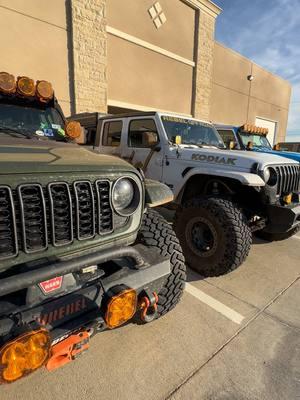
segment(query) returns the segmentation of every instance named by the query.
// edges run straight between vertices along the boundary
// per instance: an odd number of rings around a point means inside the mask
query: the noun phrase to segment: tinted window
[[[118,147],[120,144],[122,128],[122,121],[110,121],[112,122],[108,122],[104,123],[103,135],[102,144],[103,146],[107,146]]]
[[[234,142],[237,146],[237,142],[233,131],[231,130],[222,130],[218,129],[218,131],[224,142],[227,148],[231,147],[230,146],[230,142]]]
[[[130,122],[128,134],[128,146],[131,147],[142,148],[146,148],[150,147],[156,143],[158,139],[156,125],[154,119],[140,119],[138,120],[133,120]]]

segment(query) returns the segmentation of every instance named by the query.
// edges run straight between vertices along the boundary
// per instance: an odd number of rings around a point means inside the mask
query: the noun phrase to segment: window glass
[[[148,148],[154,146],[158,141],[158,137],[156,125],[154,119],[141,119],[137,120],[133,120],[130,122],[128,134],[128,146],[138,148]]]
[[[200,146],[205,145],[212,146],[220,148],[225,148],[223,141],[215,128],[210,124],[201,121],[188,119],[179,117],[167,116],[162,116],[161,119],[162,119],[163,125],[169,140],[174,144],[177,136],[180,136],[182,144],[191,145],[196,145]]]
[[[122,121],[112,121],[104,123],[103,135],[102,144],[104,146],[118,147],[120,145],[122,128]]]
[[[248,143],[251,142],[253,143],[253,147],[260,148],[268,149],[272,149],[272,148],[266,137],[266,136],[258,134],[252,134],[244,132],[240,132],[240,135],[243,143],[247,148]]]
[[[238,144],[236,139],[235,136],[234,132],[231,130],[222,130],[218,129],[218,131],[224,142],[226,146],[226,148],[229,148],[230,146],[230,142],[234,142],[237,147],[237,143]]]

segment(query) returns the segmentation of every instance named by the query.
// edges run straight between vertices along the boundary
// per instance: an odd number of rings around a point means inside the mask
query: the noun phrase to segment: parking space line
[[[293,239],[297,239],[300,240],[300,237],[298,236],[292,236]]]
[[[186,282],[186,286],[185,290],[190,294],[199,300],[212,308],[216,311],[220,313],[224,316],[229,319],[233,322],[237,324],[241,324],[245,317],[235,311],[217,300],[210,296],[206,294],[201,290]]]

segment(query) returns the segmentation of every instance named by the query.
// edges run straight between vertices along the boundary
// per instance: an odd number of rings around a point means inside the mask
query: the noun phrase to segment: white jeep
[[[237,268],[245,259],[249,252],[252,240],[252,232],[256,231],[272,240],[284,239],[294,234],[300,227],[300,211],[299,198],[300,168],[297,162],[271,154],[226,150],[223,141],[212,124],[178,115],[156,112],[140,112],[118,115],[100,116],[97,127],[93,127],[95,135],[93,139],[94,150],[117,156],[129,161],[143,170],[146,177],[164,182],[173,190],[174,198],[172,205],[176,210],[174,226],[184,251],[187,262],[192,268],[207,276],[223,274]],[[71,117],[80,121],[85,127],[85,119],[79,115]]]

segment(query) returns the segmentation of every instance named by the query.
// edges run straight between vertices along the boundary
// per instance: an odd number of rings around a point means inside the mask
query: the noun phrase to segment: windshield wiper
[[[22,136],[27,138],[31,138],[33,135],[32,133],[28,132],[23,132],[17,129],[12,128],[3,126],[0,126],[0,132],[2,132],[10,135],[16,137]]]

